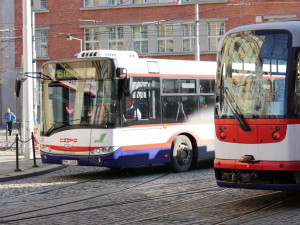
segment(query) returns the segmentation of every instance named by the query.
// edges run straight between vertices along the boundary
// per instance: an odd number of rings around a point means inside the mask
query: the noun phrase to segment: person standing
[[[4,117],[6,121],[7,127],[8,125],[9,136],[11,136],[12,130],[12,126],[13,122],[17,121],[16,120],[16,117],[14,113],[11,112],[10,108],[7,108],[7,112],[4,115]]]

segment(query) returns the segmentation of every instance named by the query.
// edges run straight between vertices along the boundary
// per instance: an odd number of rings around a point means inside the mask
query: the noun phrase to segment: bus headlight
[[[41,150],[41,151],[49,153],[51,153],[51,148],[50,148],[46,146],[42,145],[40,146]]]
[[[95,149],[91,151],[91,154],[94,155],[104,155],[112,153],[118,149],[120,147],[100,147],[102,148]]]

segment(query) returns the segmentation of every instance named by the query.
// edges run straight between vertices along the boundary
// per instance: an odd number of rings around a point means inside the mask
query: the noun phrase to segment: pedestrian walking
[[[12,124],[16,121],[16,117],[14,113],[12,112],[11,112],[10,108],[7,108],[7,112],[4,115],[4,117],[6,121],[6,123],[8,127],[9,136],[11,136],[12,130]]]

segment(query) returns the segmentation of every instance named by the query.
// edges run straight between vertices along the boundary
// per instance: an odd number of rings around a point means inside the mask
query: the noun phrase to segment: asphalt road
[[[214,178],[214,172],[210,163],[185,173],[170,173],[166,165],[158,165],[115,170],[105,168],[85,167],[70,167],[44,175],[18,180],[1,183],[0,190],[0,223],[9,224],[300,224],[300,205],[299,201],[300,193],[292,192],[228,189],[217,187]]]

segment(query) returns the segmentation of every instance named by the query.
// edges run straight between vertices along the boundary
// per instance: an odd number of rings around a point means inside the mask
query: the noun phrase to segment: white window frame
[[[99,34],[99,28],[92,27],[94,28],[85,28],[84,31],[84,50],[96,50],[100,49]],[[90,39],[87,39],[87,34],[91,35],[90,36]],[[87,45],[91,46],[91,49],[86,47],[88,46]]]
[[[182,51],[185,52],[193,52],[195,49],[195,44],[196,36],[195,38],[196,32],[195,27],[195,23],[190,23],[186,24],[182,24]],[[184,43],[185,41],[189,41],[189,45],[187,49],[185,49],[185,45]],[[184,28],[186,27],[187,29]]]
[[[148,27],[146,26],[134,26],[132,27],[133,45],[133,50],[140,54],[144,54],[148,53],[148,33],[147,31]],[[137,50],[135,47],[137,43],[139,45],[139,49]],[[146,42],[146,50],[145,47],[143,49],[143,45],[144,47]],[[137,32],[135,32],[135,29],[137,29]]]
[[[220,39],[225,32],[225,21],[209,21],[211,22],[207,22],[207,47],[208,51],[217,51],[217,49],[218,43]],[[211,43],[213,43],[215,44],[211,46]],[[214,26],[209,26],[212,25]],[[214,24],[216,25],[213,25]]]
[[[109,49],[112,50],[124,50],[125,46],[124,45],[124,28],[121,26],[117,26],[115,27],[109,27],[109,39],[108,37]],[[114,45],[115,47],[115,48],[113,47]]]
[[[47,30],[38,30],[36,31],[38,34],[39,41],[38,43],[39,55],[37,56],[38,58],[41,57],[48,57],[48,39]]]
[[[174,40],[173,42],[174,32],[173,25],[171,24],[167,24],[165,25],[161,25],[157,26],[157,52],[160,53],[165,53],[174,52]],[[171,43],[172,47],[169,51],[168,47],[168,43]],[[173,34],[169,35],[168,28],[171,28],[171,31],[169,31]],[[160,43],[163,43],[164,47],[162,48],[160,48]]]

